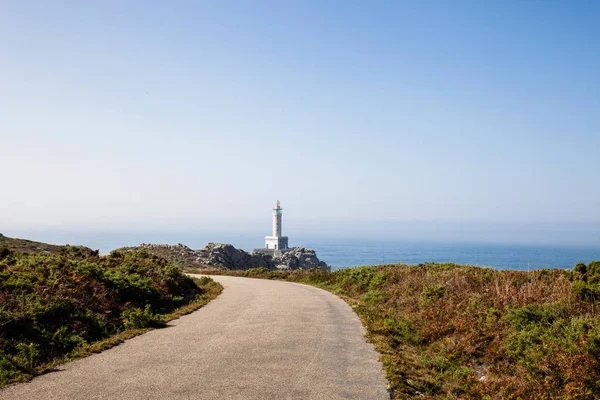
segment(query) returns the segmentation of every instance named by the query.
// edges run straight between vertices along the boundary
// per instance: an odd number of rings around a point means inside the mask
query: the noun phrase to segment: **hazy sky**
[[[0,199],[0,233],[27,229],[261,231],[270,230],[270,209],[276,198],[282,201],[285,223],[307,234],[333,232],[410,236],[409,227],[426,226],[430,233],[443,231],[451,238],[457,226],[479,226],[472,238],[493,238],[492,227],[553,226],[577,231],[575,240],[600,241],[600,6],[595,1],[373,1],[170,1],[0,1],[0,176],[3,190]],[[534,228],[528,239],[540,241]]]

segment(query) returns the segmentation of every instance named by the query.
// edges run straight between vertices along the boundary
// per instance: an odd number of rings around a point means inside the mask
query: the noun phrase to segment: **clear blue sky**
[[[94,1],[2,1],[0,5],[0,174],[3,190],[0,202],[0,232],[30,229],[256,231],[268,233],[271,203],[281,199],[289,234],[367,234],[409,237],[418,226],[424,238],[496,239],[494,230],[508,232],[508,238],[527,241],[563,241],[599,244],[600,230],[600,3],[593,1],[374,1],[208,1],[204,2]],[[563,238],[538,227],[572,232]],[[476,226],[470,236],[459,227]]]

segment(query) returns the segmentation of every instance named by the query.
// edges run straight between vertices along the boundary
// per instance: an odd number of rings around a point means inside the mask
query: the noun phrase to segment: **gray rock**
[[[319,260],[314,250],[301,247],[297,247],[278,256],[273,259],[278,269],[309,269],[314,268],[329,269],[326,263]]]
[[[268,255],[257,253],[249,253],[241,249],[237,249],[233,246],[229,244],[224,244],[210,243],[202,250],[197,251],[201,256],[203,264],[229,269],[246,270],[252,268],[263,268],[274,269],[272,257]]]
[[[319,268],[329,269],[328,265],[318,259],[314,250],[301,247],[293,248],[275,257],[271,255],[258,252],[248,253],[229,244],[209,243],[203,250],[194,250],[180,243],[176,245],[160,244],[149,244],[143,243],[139,246],[122,248],[118,251],[131,251],[139,249],[144,249],[150,253],[164,258],[184,269],[193,268],[200,268],[205,269],[220,268],[234,270],[245,270],[253,268],[266,268],[272,270],[289,270]]]
[[[176,245],[162,244],[150,244],[142,243],[141,245],[133,247],[126,247],[115,250],[117,251],[126,252],[138,250],[144,250],[151,254],[167,259],[170,262],[184,269],[195,268],[208,268],[210,267],[203,264],[199,251],[190,248],[180,243]]]
[[[229,244],[224,244],[210,243],[202,250],[194,251],[201,256],[199,261],[203,264],[228,269],[245,270],[253,268],[261,268],[285,270],[306,269],[316,268],[329,269],[326,263],[319,260],[314,250],[301,247],[294,248],[280,255],[273,257],[270,255],[258,252],[248,253]]]

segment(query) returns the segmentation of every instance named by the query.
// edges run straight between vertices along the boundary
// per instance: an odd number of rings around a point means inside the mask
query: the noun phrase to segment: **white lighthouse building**
[[[278,199],[273,209],[273,227],[272,236],[265,236],[265,248],[269,250],[275,250],[275,251],[288,249],[288,237],[282,235],[282,208]]]
[[[265,248],[260,249],[256,249],[253,251],[268,254],[275,256],[279,255],[290,250],[288,244],[288,236],[282,236],[282,208],[278,199],[273,209],[273,225],[272,236],[265,236]]]

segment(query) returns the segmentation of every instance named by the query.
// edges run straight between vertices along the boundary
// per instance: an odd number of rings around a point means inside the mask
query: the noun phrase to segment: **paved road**
[[[168,328],[151,331],[104,352],[64,365],[57,371],[36,378],[28,383],[16,385],[0,391],[0,400],[9,399],[40,400],[71,399],[212,399],[388,399],[385,377],[372,346],[364,341],[364,332],[358,318],[344,301],[325,291],[300,284],[243,278],[215,276],[226,287],[222,294],[202,309],[170,323]]]

